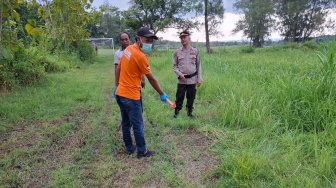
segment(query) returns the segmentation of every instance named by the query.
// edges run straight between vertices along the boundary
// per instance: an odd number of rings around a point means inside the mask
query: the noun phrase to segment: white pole
[[[114,42],[113,37],[111,43],[112,41],[113,54],[114,52]]]

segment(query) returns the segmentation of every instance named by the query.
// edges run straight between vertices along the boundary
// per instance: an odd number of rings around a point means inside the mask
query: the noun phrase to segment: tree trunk
[[[262,39],[259,37],[257,37],[253,39],[253,47],[261,48],[263,44]]]
[[[2,39],[2,7],[0,10],[0,42]]]
[[[204,0],[205,6],[204,12],[205,22],[205,27],[206,43],[206,51],[208,54],[211,53],[210,44],[209,33],[208,18],[208,0]]]
[[[12,39],[12,33],[11,29],[10,20],[8,16],[7,19],[8,26],[9,38],[10,42]]]
[[[13,14],[13,10],[11,4],[10,6],[10,13],[8,17],[7,16],[8,28],[9,33],[10,41],[14,39],[13,38],[12,33],[13,35],[10,21],[10,18]]]

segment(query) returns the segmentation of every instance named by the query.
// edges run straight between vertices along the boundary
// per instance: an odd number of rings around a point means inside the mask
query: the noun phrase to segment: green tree
[[[168,28],[177,27],[176,23],[182,23],[184,19],[183,18],[187,12],[191,11],[192,6],[194,1],[182,0],[130,0],[131,6],[129,10],[124,13],[123,23],[124,23],[126,27],[130,28],[134,31],[137,31],[140,27],[145,26],[150,27],[153,31],[155,35],[160,31],[164,32]]]
[[[119,8],[113,6],[108,3],[108,1],[105,1],[103,5],[103,12],[101,16],[99,24],[97,24],[97,31],[100,37],[113,38],[114,38],[114,42],[119,43],[119,34],[124,31],[127,30],[122,23],[123,16],[122,18],[123,11],[119,10]]]
[[[38,11],[39,15],[46,23],[46,29],[48,33],[52,38],[56,44],[61,44],[67,46],[71,45],[73,42],[87,38],[90,34],[87,28],[87,25],[97,23],[100,17],[100,12],[94,10],[89,12],[93,0],[56,0],[50,1],[46,0],[42,0],[40,7]]]
[[[15,0],[2,0],[2,3],[0,3],[0,56],[0,60],[4,59],[9,60],[13,59],[16,51],[20,49],[21,42],[17,40],[17,36],[18,30],[16,26],[16,25],[20,20],[20,16],[18,12],[16,10],[22,2],[23,1]]]
[[[279,27],[277,28],[285,38],[285,40],[290,41],[296,42],[303,41],[309,39],[313,32],[323,31],[323,29],[327,20],[326,18],[329,13],[331,8],[335,7],[335,0],[277,0],[276,7],[276,13],[280,21]]]
[[[17,24],[18,30],[18,39],[23,39],[25,43],[25,44],[29,44],[30,40],[28,36],[28,34],[26,30],[24,29],[26,24],[27,24],[31,21],[29,20],[34,20],[36,21],[36,25],[45,25],[45,22],[39,18],[38,13],[38,11],[39,5],[35,3],[29,2],[25,2],[21,4],[20,5],[17,10],[20,16],[20,20]]]
[[[201,23],[205,28],[206,45],[207,53],[211,53],[210,40],[210,35],[216,35],[220,34],[219,27],[223,21],[224,15],[224,9],[223,0],[199,0],[197,5],[196,6],[196,14],[200,13],[204,15],[204,22]]]
[[[2,1],[0,4],[0,41],[3,40],[11,40],[16,39],[16,36],[15,36],[17,32],[15,29],[15,24],[20,21],[20,16],[17,12],[16,10],[22,2],[23,1],[15,0],[0,0]]]
[[[238,12],[243,14],[243,17],[236,23],[236,27],[233,31],[233,34],[243,30],[243,35],[250,39],[254,47],[262,47],[264,43],[266,38],[270,35],[273,24],[275,21],[273,17],[274,11],[274,5],[272,0],[238,0],[234,5],[234,7]]]

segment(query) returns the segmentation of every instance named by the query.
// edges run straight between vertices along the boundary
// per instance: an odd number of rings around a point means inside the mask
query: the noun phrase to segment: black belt
[[[196,72],[192,74],[184,75],[185,78],[189,78],[193,77],[197,75],[198,71],[196,71]],[[177,78],[180,79],[180,77]]]

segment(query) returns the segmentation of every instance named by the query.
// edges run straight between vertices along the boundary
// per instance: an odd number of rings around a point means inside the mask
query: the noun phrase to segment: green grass
[[[336,183],[336,131],[335,126],[336,106],[333,82],[323,82],[324,78],[334,79],[329,73],[323,72],[328,64],[332,66],[335,61],[318,59],[317,52],[304,48],[289,48],[273,47],[262,49],[256,49],[251,53],[242,53],[239,47],[214,48],[215,54],[207,55],[201,49],[201,56],[204,81],[197,91],[195,103],[195,119],[188,119],[184,109],[177,119],[172,118],[173,110],[165,103],[160,102],[159,96],[149,84],[142,90],[144,101],[145,133],[148,148],[157,151],[157,155],[149,159],[139,160],[134,155],[128,156],[123,152],[121,134],[116,130],[121,119],[117,104],[110,96],[114,83],[112,50],[100,50],[97,62],[61,73],[49,74],[38,85],[22,89],[0,97],[0,180],[0,187],[172,187],[333,187]],[[174,100],[177,81],[172,69],[173,51],[159,51],[149,57],[153,74],[170,99]]]

